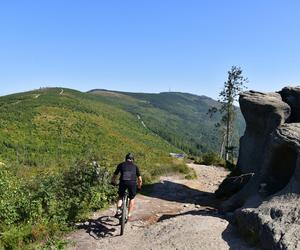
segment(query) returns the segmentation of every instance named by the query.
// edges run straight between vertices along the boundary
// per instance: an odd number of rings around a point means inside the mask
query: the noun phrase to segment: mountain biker
[[[132,153],[128,153],[125,157],[125,161],[119,164],[116,169],[113,175],[112,179],[112,183],[116,185],[116,179],[119,173],[120,173],[120,177],[119,188],[118,192],[119,196],[117,204],[117,211],[114,217],[118,217],[121,213],[122,199],[125,193],[126,189],[128,189],[129,197],[130,201],[129,204],[128,219],[129,221],[131,216],[134,208],[134,199],[136,194],[137,186],[139,190],[140,188],[141,190],[142,183],[142,179],[138,166],[134,164],[134,156]]]

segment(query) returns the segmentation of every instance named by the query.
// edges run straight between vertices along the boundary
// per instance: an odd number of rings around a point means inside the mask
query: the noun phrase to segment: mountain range
[[[17,162],[27,166],[41,166],[62,165],[66,163],[88,155],[112,165],[120,161],[127,152],[134,151],[140,160],[148,164],[152,162],[165,162],[170,152],[200,155],[205,152],[212,151],[218,152],[221,140],[220,133],[216,130],[214,125],[220,117],[218,116],[211,118],[207,115],[208,109],[213,106],[219,106],[218,102],[208,97],[176,92],[165,92],[156,94],[140,93],[132,93],[95,89],[86,93],[66,88],[42,88],[37,90],[0,97],[0,162]],[[243,130],[244,122],[239,112],[236,126],[238,132],[235,138],[236,143]]]
[[[144,126],[173,145],[189,154],[198,155],[211,151],[215,152],[219,152],[222,138],[222,134],[214,125],[220,121],[220,114],[216,114],[212,117],[206,113],[212,107],[220,107],[220,102],[206,96],[200,96],[188,93],[174,92],[164,92],[156,94],[142,93],[133,93],[113,91],[99,89],[95,89],[87,92],[97,96],[99,100],[113,106],[118,107],[136,116],[140,119]],[[233,141],[233,145],[238,146],[238,140],[244,130],[244,121],[239,109],[237,107],[237,118],[234,125],[235,131]]]

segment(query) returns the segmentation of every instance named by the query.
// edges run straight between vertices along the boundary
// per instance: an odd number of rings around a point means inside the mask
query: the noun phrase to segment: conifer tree
[[[238,96],[240,92],[244,90],[245,85],[249,80],[242,75],[242,69],[236,66],[232,66],[231,70],[228,72],[228,76],[227,80],[224,84],[223,90],[219,93],[219,97],[218,101],[222,104],[219,108],[213,107],[207,112],[212,115],[213,113],[220,112],[221,114],[221,118],[220,122],[216,124],[216,127],[222,130],[223,139],[220,152],[220,156],[224,156],[225,160],[229,160],[229,156],[232,155],[234,147],[231,143],[232,139],[233,131],[233,126],[235,119],[236,115],[235,111],[236,109],[234,105],[235,101],[237,101]],[[225,155],[224,152],[224,144],[225,146]]]

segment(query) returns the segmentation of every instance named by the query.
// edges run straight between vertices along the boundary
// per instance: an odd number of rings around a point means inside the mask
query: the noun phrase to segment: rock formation
[[[245,185],[245,184],[249,182],[249,181],[254,175],[254,173],[247,173],[249,174],[244,174],[237,176],[228,176],[220,185],[218,189],[215,193],[216,198],[225,198],[229,197],[235,193],[236,193],[242,189]]]
[[[237,167],[240,172],[244,174],[254,173],[253,177],[239,190],[222,204],[223,211],[234,211],[235,217],[239,228],[242,234],[252,241],[260,243],[263,248],[270,249],[300,249],[300,135],[300,87],[287,87],[276,93],[262,93],[251,91],[241,94],[240,99],[240,107],[246,121],[246,130],[244,135],[240,141],[240,146],[239,157]]]
[[[258,172],[261,168],[264,154],[269,137],[272,132],[282,124],[283,124],[290,115],[290,109],[289,105],[282,101],[281,96],[276,93],[268,93],[268,94],[250,91],[240,95],[239,101],[241,110],[246,122],[246,130],[240,141],[240,149],[238,163],[238,167],[243,173]]]

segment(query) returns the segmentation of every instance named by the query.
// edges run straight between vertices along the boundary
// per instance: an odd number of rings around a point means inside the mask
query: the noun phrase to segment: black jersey
[[[124,161],[126,162],[120,163],[117,167],[117,168],[114,173],[115,175],[119,175],[117,174],[121,173],[120,177],[120,181],[136,181],[137,177],[141,176],[140,175],[140,172],[138,166],[129,161]]]

